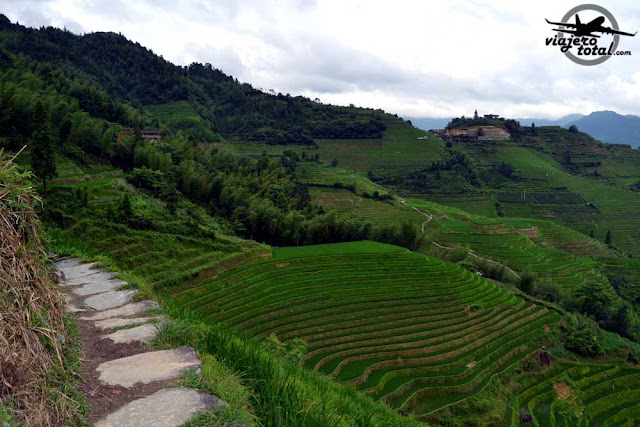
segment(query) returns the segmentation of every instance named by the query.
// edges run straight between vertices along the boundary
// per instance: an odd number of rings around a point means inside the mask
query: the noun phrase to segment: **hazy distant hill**
[[[565,126],[570,123],[585,117],[583,114],[570,114],[560,118],[556,120],[537,118],[517,118],[516,120],[520,122],[523,125],[529,125],[534,122],[537,126]]]
[[[411,121],[414,126],[420,129],[424,130],[437,129],[441,129],[445,127],[453,118],[429,118],[407,117],[403,117],[406,119]]]
[[[577,120],[570,122],[565,126],[576,125],[580,131],[584,132],[603,142],[622,144],[628,144],[635,148],[640,147],[640,117],[632,115],[620,115],[613,111],[598,111]]]

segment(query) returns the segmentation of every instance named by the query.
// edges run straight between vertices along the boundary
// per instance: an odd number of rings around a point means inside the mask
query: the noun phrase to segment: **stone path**
[[[137,290],[121,289],[127,283],[115,278],[116,274],[97,269],[95,263],[83,263],[77,259],[63,259],[56,262],[59,277],[67,302],[67,311],[76,317],[82,341],[83,380],[80,386],[91,409],[90,423],[99,427],[136,427],[140,426],[167,427],[179,426],[201,412],[218,409],[227,404],[217,397],[190,389],[168,386],[169,381],[181,378],[187,370],[200,370],[201,362],[194,349],[187,347],[169,350],[149,351],[146,346],[156,335],[163,316],[148,314],[150,310],[158,309],[158,303],[149,300],[133,302]]]

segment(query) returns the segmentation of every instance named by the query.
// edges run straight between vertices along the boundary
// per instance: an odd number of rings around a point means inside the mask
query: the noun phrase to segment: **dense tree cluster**
[[[239,158],[217,148],[205,147],[180,138],[165,141],[162,145],[139,144],[135,147],[133,168],[128,176],[129,182],[166,201],[175,196],[176,190],[193,201],[206,207],[211,214],[227,220],[239,235],[279,246],[338,242],[370,239],[399,245],[414,249],[421,244],[417,228],[409,224],[394,226],[375,227],[363,220],[346,215],[326,214],[322,208],[311,203],[308,188],[294,178],[299,156],[288,149],[278,160],[264,155],[256,159]]]
[[[134,134],[123,126],[139,125],[142,121],[142,115],[130,106],[111,101],[94,103],[83,95],[87,93],[106,94],[91,85],[89,81],[79,78],[72,80],[59,71],[53,71],[47,66],[18,57],[10,60],[9,67],[0,70],[0,147],[15,151],[27,144],[41,164],[33,164],[39,178],[54,176],[52,172],[42,172],[46,170],[51,170],[53,166],[44,161],[46,156],[52,163],[54,151],[63,154],[81,163],[86,163],[90,156],[106,161],[111,159],[121,150],[117,145],[127,139],[118,137]],[[75,87],[84,87],[87,91],[75,91]],[[93,112],[93,115],[83,109],[82,105]],[[115,122],[108,121],[107,118],[119,120]]]

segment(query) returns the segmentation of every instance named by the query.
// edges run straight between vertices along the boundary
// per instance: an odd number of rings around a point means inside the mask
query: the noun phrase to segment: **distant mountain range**
[[[520,122],[522,125],[526,125],[528,126],[534,123],[538,126],[560,126],[567,127],[573,122],[577,120],[581,119],[586,116],[582,114],[570,114],[560,118],[556,120],[545,119],[539,118],[517,118],[516,120]]]
[[[626,144],[636,148],[640,147],[640,117],[633,115],[621,115],[611,111],[598,111],[567,124],[567,126],[576,125],[580,131],[584,132],[603,142],[619,144]]]
[[[636,148],[640,148],[640,117],[633,115],[621,115],[613,111],[597,111],[585,116],[582,114],[573,114],[567,115],[555,120],[536,118],[516,118],[522,125],[529,125],[534,122],[537,126],[558,126],[569,127],[572,125],[576,125],[580,131],[584,132],[603,142],[618,144],[626,144]],[[417,127],[424,130],[444,128],[452,118],[427,118],[405,117],[406,119],[411,120],[412,124]]]

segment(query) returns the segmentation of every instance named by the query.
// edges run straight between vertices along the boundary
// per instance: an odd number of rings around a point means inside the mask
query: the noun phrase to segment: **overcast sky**
[[[374,107],[407,116],[446,117],[472,114],[476,108],[482,113],[496,113],[510,117],[533,117],[556,118],[569,113],[586,113],[607,108],[625,114],[640,114],[640,37],[621,37],[619,49],[632,51],[632,56],[613,57],[601,65],[587,67],[572,63],[556,48],[545,46],[545,38],[554,35],[544,18],[556,21],[579,2],[559,0],[527,1],[499,0],[445,1],[253,0],[234,1],[224,0],[2,0],[0,11],[12,20],[28,26],[54,25],[79,33],[102,31],[119,32],[177,64],[184,65],[194,61],[207,62],[242,81],[267,90],[319,98],[326,103]],[[607,1],[599,3],[616,17],[622,31],[640,31],[640,8],[636,1]]]

